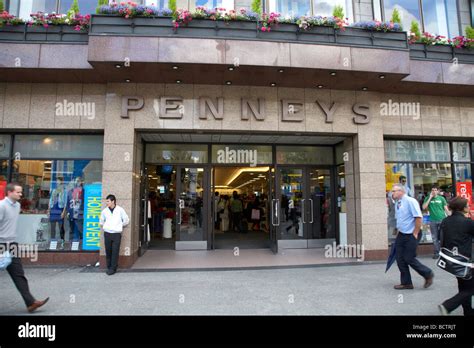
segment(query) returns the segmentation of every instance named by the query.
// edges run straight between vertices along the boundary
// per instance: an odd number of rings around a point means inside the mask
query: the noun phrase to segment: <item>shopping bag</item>
[[[260,210],[258,209],[252,209],[251,214],[251,220],[260,220]]]

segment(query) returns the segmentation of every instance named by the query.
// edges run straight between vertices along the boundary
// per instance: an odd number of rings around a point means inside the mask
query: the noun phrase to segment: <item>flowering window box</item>
[[[208,19],[199,19],[197,18],[184,25],[179,26],[175,31],[177,35],[189,37],[213,37],[217,36],[216,27],[217,29],[217,21],[212,20]]]
[[[394,32],[372,31],[361,28],[353,27],[346,27],[345,30],[336,30],[336,43],[352,45],[356,45],[380,47],[391,48],[404,49],[408,48],[407,36],[405,32]]]
[[[305,30],[300,30],[298,34],[298,40],[301,41],[315,42],[326,43],[334,43],[336,39],[335,36],[335,28],[327,26],[314,26],[310,28]]]
[[[25,40],[25,24],[21,24],[19,25],[7,25],[0,27],[0,41],[21,41]]]
[[[141,17],[127,18],[117,15],[92,15],[90,31],[91,34],[119,34],[123,35],[168,36],[173,35],[172,17]]]
[[[26,41],[35,41],[58,42],[88,42],[88,32],[75,30],[75,26],[63,25],[50,25],[46,27],[42,26],[26,26],[26,35],[25,37]]]
[[[272,26],[270,31],[263,31],[259,30],[257,36],[260,39],[264,40],[287,41],[297,41],[298,29],[299,31],[297,24],[289,23],[279,23]]]
[[[474,47],[472,48],[453,48],[454,56],[454,58],[456,58],[462,63],[474,63]]]
[[[248,38],[255,39],[257,36],[257,29],[258,31],[257,23],[253,21],[217,21],[216,23],[217,37],[240,38]]]

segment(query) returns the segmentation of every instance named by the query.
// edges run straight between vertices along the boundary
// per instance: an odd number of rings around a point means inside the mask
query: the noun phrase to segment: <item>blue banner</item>
[[[85,185],[84,192],[84,208],[83,245],[82,250],[100,250],[100,224],[99,224],[102,207],[102,184],[91,184],[89,185]]]

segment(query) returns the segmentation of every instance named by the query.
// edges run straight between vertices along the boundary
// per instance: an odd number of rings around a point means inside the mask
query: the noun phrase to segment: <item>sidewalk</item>
[[[109,276],[102,272],[80,268],[25,268],[33,294],[39,299],[50,296],[50,302],[36,314],[45,315],[257,315],[439,315],[437,305],[457,292],[456,281],[453,277],[435,266],[435,261],[430,258],[419,259],[435,271],[434,285],[428,289],[423,289],[423,279],[412,271],[415,290],[396,291],[392,286],[399,283],[399,273],[396,265],[385,275],[385,263],[364,263],[353,265],[339,265],[274,269],[211,271],[184,271],[176,272],[153,270],[126,271]],[[6,272],[0,272],[0,315],[28,315],[20,296]],[[463,310],[459,309],[452,314],[461,315]]]

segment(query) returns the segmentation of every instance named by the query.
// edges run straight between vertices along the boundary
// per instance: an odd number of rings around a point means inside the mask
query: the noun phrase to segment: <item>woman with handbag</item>
[[[470,260],[472,266],[472,245],[474,234],[474,221],[464,215],[469,213],[469,204],[468,200],[460,197],[456,197],[449,201],[448,207],[452,211],[452,215],[444,219],[441,225],[441,246],[446,252],[452,254],[447,259],[448,261],[453,259],[453,255]],[[474,294],[474,277],[472,277],[472,269],[467,269],[465,277],[457,277],[458,286],[459,292],[454,296],[438,306],[440,311],[443,315],[447,315],[461,305],[466,316],[472,316],[474,312],[472,305],[472,297]],[[438,266],[441,266],[440,261],[444,263],[443,257],[443,249],[441,249],[440,259],[438,261]]]

